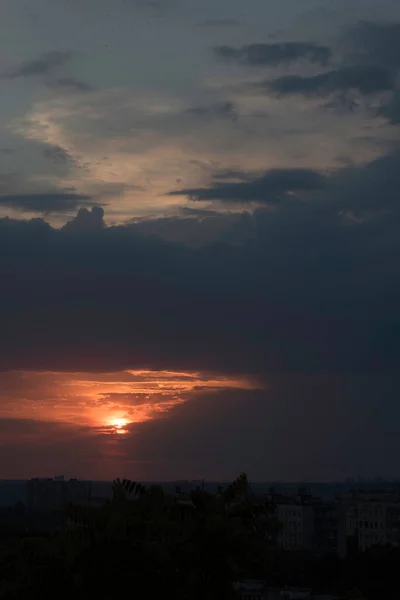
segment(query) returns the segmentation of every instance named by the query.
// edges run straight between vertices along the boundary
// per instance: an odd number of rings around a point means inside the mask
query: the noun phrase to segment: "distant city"
[[[251,484],[251,493],[256,496],[263,496],[275,506],[278,519],[282,527],[277,540],[278,547],[286,552],[304,548],[320,554],[333,553],[342,558],[347,555],[349,540],[354,540],[358,550],[362,551],[377,545],[400,546],[400,484],[398,480],[386,481],[380,478],[370,479],[349,479],[343,482],[331,483],[308,483],[260,482]],[[62,509],[69,504],[100,506],[106,503],[112,496],[112,482],[102,481],[85,481],[57,476],[53,478],[33,478],[29,480],[12,481],[0,480],[0,503],[2,507],[23,506],[30,512],[48,513]],[[170,482],[146,482],[147,485],[161,485],[165,492],[175,497],[177,502],[189,500],[192,490],[201,490],[214,494],[222,494],[228,484],[221,482],[209,482],[202,480],[185,480]]]
[[[304,481],[296,482],[268,481],[251,483],[252,491],[256,494],[266,494],[273,487],[277,493],[285,495],[292,495],[301,487],[307,486],[316,496],[326,500],[333,500],[337,495],[355,490],[372,491],[395,491],[400,488],[400,478],[387,479],[380,477],[367,478],[363,477],[347,478],[343,481],[335,482],[312,482]],[[53,478],[34,478],[30,480],[16,480],[0,479],[0,506],[11,506],[18,502],[27,503],[27,481],[47,481],[66,481],[66,479],[61,475]],[[200,480],[177,480],[175,481],[151,481],[141,482],[147,485],[161,485],[166,493],[173,493],[177,487],[183,492],[187,493],[199,487],[211,493],[217,493],[219,488],[227,486],[229,482]],[[112,491],[112,481],[86,481],[90,486],[92,501],[97,502],[111,497]],[[78,480],[73,478],[68,480],[73,482]]]

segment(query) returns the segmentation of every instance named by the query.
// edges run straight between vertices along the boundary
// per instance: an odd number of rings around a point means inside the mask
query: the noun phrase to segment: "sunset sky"
[[[400,3],[396,0],[70,0],[2,0],[0,7],[0,463],[0,478],[62,475],[103,480],[124,475],[137,480],[230,479],[245,469],[252,480],[330,480],[352,476],[400,476],[400,194]]]

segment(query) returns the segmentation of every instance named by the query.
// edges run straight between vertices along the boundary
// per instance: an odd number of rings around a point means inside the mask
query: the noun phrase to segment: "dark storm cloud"
[[[121,442],[126,453],[139,461],[149,461],[146,478],[151,479],[160,471],[170,480],[204,476],[216,480],[233,479],[239,471],[247,471],[253,480],[265,481],[282,480],[293,481],[306,478],[317,480],[341,480],[348,476],[397,476],[396,456],[400,450],[400,440],[396,429],[400,411],[398,402],[399,382],[392,378],[377,376],[359,376],[345,377],[333,374],[321,376],[286,374],[268,378],[268,388],[264,390],[229,390],[211,394],[200,394],[173,409],[169,419],[155,420],[135,426],[135,435],[129,436]]]
[[[182,195],[198,201],[211,200],[223,200],[233,202],[258,202],[268,204],[277,202],[293,192],[324,190],[328,185],[327,178],[316,171],[309,169],[272,169],[260,176],[252,179],[250,174],[239,173],[239,178],[245,180],[240,182],[218,181],[208,188],[186,189],[170,192],[170,195]],[[217,178],[222,179],[226,176],[230,180],[232,173],[235,178],[235,172],[229,172],[216,174]]]
[[[399,210],[400,206],[398,195],[400,187],[400,152],[396,149],[391,153],[384,155],[365,165],[357,166],[351,164],[325,174],[309,169],[275,169],[267,171],[262,176],[234,170],[217,171],[208,187],[172,191],[169,195],[184,195],[195,201],[213,201],[246,203],[253,202],[262,205],[278,205],[283,201],[287,204],[301,200],[311,200],[322,197],[324,207],[333,206],[342,211],[365,211]]]
[[[12,194],[6,195],[0,195],[0,206],[12,208],[25,212],[34,212],[48,214],[59,212],[71,211],[82,205],[92,205],[93,203],[90,196],[74,193],[67,192],[63,193]]]
[[[400,155],[393,153],[362,167],[347,167],[330,176],[334,182],[327,192],[325,178],[309,171],[274,171],[259,183],[276,192],[302,187],[306,202],[283,202],[279,208],[241,215],[216,241],[197,248],[136,234],[132,226],[104,227],[102,210],[81,211],[70,227],[57,231],[42,221],[0,220],[0,280],[4,282],[0,299],[1,314],[8,315],[0,335],[0,366],[4,369],[18,368],[93,371],[140,368],[251,373],[266,379],[271,372],[341,373],[346,374],[396,372],[400,358],[400,322],[397,314],[400,300],[400,212],[398,206]],[[258,195],[247,190],[245,182],[242,188],[232,187],[235,196],[240,188],[246,197]]]
[[[12,69],[3,74],[3,77],[10,79],[25,77],[39,76],[51,74],[56,69],[65,65],[71,58],[72,54],[69,52],[54,51],[42,54],[39,58],[27,61]]]
[[[218,46],[214,51],[216,56],[225,60],[231,60],[240,63],[253,66],[275,66],[290,63],[300,59],[306,59],[313,63],[316,63],[324,66],[330,61],[331,55],[331,48],[311,42],[286,42],[284,43],[264,43],[252,44],[236,48],[229,46]]]
[[[287,75],[256,85],[261,89],[266,89],[281,96],[298,94],[308,96],[312,96],[321,97],[328,96],[336,92],[346,92],[352,90],[356,90],[363,95],[368,95],[393,90],[395,86],[395,78],[393,72],[389,69],[385,67],[377,65],[363,65],[346,66],[341,67],[335,70],[308,77],[297,75]]]
[[[104,209],[98,206],[93,206],[90,211],[85,207],[80,208],[75,218],[65,224],[63,231],[76,232],[82,231],[87,233],[100,230],[105,227],[104,218]]]

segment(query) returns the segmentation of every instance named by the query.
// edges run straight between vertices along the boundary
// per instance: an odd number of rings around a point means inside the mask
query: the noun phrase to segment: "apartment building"
[[[334,553],[341,557],[346,556],[346,512],[345,507],[336,502],[328,503],[312,496],[308,490],[299,490],[298,496],[287,497],[270,494],[269,498],[277,505],[277,516],[283,528],[278,537],[278,546],[284,550],[292,550],[307,549],[319,554]]]
[[[28,508],[46,510],[60,509],[70,504],[89,504],[91,499],[91,482],[74,479],[66,480],[61,476],[53,478],[34,478],[28,481],[26,485],[26,499]]]
[[[313,509],[311,506],[303,505],[294,502],[285,504],[278,504],[277,509],[277,517],[282,526],[282,530],[278,536],[278,544],[281,549],[286,550],[298,550],[302,548],[313,549],[315,525]]]
[[[342,496],[341,501],[347,510],[346,523],[347,535],[357,538],[358,550],[364,551],[371,547],[379,545],[387,545],[400,546],[400,494],[391,492],[354,492]]]

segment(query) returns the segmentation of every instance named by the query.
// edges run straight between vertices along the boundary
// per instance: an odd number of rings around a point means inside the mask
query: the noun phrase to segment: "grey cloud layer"
[[[71,92],[88,93],[94,91],[94,88],[86,83],[74,78],[70,77],[59,77],[61,78],[48,79],[47,84],[51,87],[62,91],[63,90]]]
[[[301,95],[305,97],[322,98],[333,97],[333,101],[323,106],[344,113],[353,112],[359,108],[359,103],[348,94],[354,92],[365,97],[386,92],[392,92],[392,98],[383,100],[382,106],[376,111],[377,115],[384,117],[394,126],[399,122],[398,110],[400,55],[400,23],[383,23],[361,22],[349,29],[336,46],[332,47],[311,42],[256,43],[239,47],[219,46],[214,49],[215,56],[226,61],[251,66],[268,67],[287,66],[300,59],[306,59],[310,62],[325,67],[330,63],[336,62],[336,67],[322,73],[302,75],[297,72],[283,75],[250,85],[253,89],[282,96]]]
[[[278,78],[260,85],[259,87],[266,88],[279,95],[300,94],[311,96],[327,96],[337,92],[343,92],[352,90],[356,90],[364,95],[393,90],[395,86],[395,79],[394,75],[390,69],[384,67],[372,65],[355,65],[341,68],[309,77],[305,77],[298,75],[289,75]]]
[[[0,195],[0,206],[3,206],[19,210],[23,212],[27,212],[43,214],[49,214],[59,212],[69,212],[80,206],[93,204],[92,200],[89,196],[75,193],[64,192],[66,193],[49,193],[27,194],[18,194]]]
[[[345,35],[343,40],[349,51],[348,59],[351,60],[370,62],[372,58],[375,63],[381,64],[393,69],[400,69],[400,23],[378,23],[362,21],[350,29]]]
[[[170,195],[183,195],[199,201],[210,200],[223,200],[231,202],[249,202],[274,203],[280,200],[289,193],[293,192],[322,190],[328,186],[326,177],[315,171],[308,169],[274,169],[268,171],[260,177],[252,178],[250,174],[239,174],[240,179],[245,178],[245,182],[217,182],[207,188],[187,189],[170,192]],[[229,178],[229,173],[222,173],[222,178]],[[217,178],[221,178],[221,174],[217,172]],[[238,176],[233,172],[233,177]]]
[[[215,200],[231,203],[256,203],[260,205],[274,206],[280,203],[290,204],[302,201],[318,200],[325,206],[338,210],[361,212],[393,210],[398,211],[400,207],[398,196],[400,185],[400,152],[396,150],[392,153],[388,153],[365,165],[344,167],[325,173],[307,169],[274,169],[266,171],[262,176],[234,171],[218,172],[208,187],[192,189],[184,189],[170,192],[171,195],[184,195],[195,201],[211,201]]]
[[[279,190],[299,185],[316,188],[308,202],[287,202],[274,211],[258,210],[253,216],[244,214],[214,242],[196,248],[143,235],[132,226],[104,227],[102,209],[81,210],[77,218],[63,230],[55,230],[40,220],[21,222],[4,219],[0,221],[0,276],[7,282],[0,299],[1,311],[9,316],[0,340],[0,368],[30,368],[97,371],[135,367],[246,372],[263,376],[276,371],[383,372],[396,370],[400,356],[400,331],[398,317],[400,262],[398,194],[400,166],[399,154],[392,154],[361,168],[347,168],[337,173],[329,201],[325,201],[324,180],[311,173],[285,173],[290,184],[283,186],[284,172],[265,178],[268,186],[273,179]]]
[[[30,60],[14,68],[7,71],[3,76],[9,79],[45,75],[52,73],[56,69],[66,64],[71,58],[72,54],[68,52],[55,51],[46,53],[36,59]]]
[[[217,57],[253,66],[276,66],[282,64],[287,64],[300,59],[306,59],[313,63],[324,65],[328,63],[331,57],[331,48],[311,42],[285,42],[283,43],[264,43],[252,44],[236,48],[229,46],[220,46],[215,49],[215,53]]]
[[[92,87],[76,78],[67,76],[59,76],[60,72],[71,60],[73,53],[68,51],[54,51],[44,53],[37,58],[25,62],[13,68],[9,69],[3,73],[3,78],[11,80],[21,78],[39,77],[44,79],[44,83],[49,87],[57,90],[75,93],[85,93],[93,91]]]

